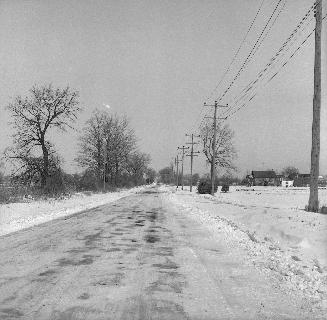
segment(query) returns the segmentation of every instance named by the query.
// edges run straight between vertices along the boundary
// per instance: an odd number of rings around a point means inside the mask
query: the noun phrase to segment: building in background
[[[294,182],[294,187],[309,187],[310,183],[310,174],[299,174],[295,177]]]
[[[274,170],[269,170],[267,171],[253,171],[250,173],[252,174],[247,176],[249,186],[280,186],[281,184],[281,177],[277,176]]]

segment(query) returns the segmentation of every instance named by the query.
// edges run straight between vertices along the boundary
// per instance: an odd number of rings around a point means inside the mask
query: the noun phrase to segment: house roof
[[[252,176],[255,178],[277,178],[276,173],[272,170],[270,171],[252,171]]]
[[[310,177],[310,173],[308,174],[298,174],[298,177],[301,178],[309,178]]]

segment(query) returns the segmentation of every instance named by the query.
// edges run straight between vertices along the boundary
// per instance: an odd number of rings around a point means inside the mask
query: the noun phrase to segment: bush
[[[205,180],[200,180],[198,187],[198,193],[203,194],[211,194],[211,180],[209,179],[203,179]],[[218,187],[218,183],[216,182],[214,186],[214,192],[217,192]]]
[[[320,213],[325,214],[327,214],[327,206],[322,206],[320,210]]]
[[[29,202],[32,200],[36,199],[40,199],[43,197],[43,193],[41,189],[36,187],[26,186],[18,184],[11,184],[4,186],[0,186],[0,204],[6,203],[25,202]]]

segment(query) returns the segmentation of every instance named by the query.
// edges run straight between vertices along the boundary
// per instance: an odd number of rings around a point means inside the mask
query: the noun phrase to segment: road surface
[[[135,319],[143,320],[152,319],[174,320],[187,319],[308,319],[313,317],[308,306],[301,300],[285,294],[273,281],[246,262],[246,253],[225,243],[218,231],[214,234],[207,228],[170,204],[164,194],[154,187],[103,206],[14,233],[0,238],[0,319],[120,319],[124,320]]]

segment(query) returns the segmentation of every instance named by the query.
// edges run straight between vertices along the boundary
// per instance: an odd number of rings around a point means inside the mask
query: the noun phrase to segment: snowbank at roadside
[[[262,241],[275,242],[282,250],[298,250],[302,256],[311,259],[316,259],[318,264],[327,268],[327,216],[322,214],[307,212],[304,210],[309,198],[309,188],[303,188],[256,187],[246,188],[241,188],[233,187],[229,193],[216,193],[214,202],[228,207],[228,210],[221,210],[220,215],[236,223],[245,230],[249,231],[256,237]],[[327,200],[327,190],[322,188],[319,192],[320,203],[326,204]],[[206,198],[210,200],[211,196],[204,196]]]
[[[277,278],[285,280],[291,290],[300,291],[322,304],[323,308],[327,308],[327,215],[306,212],[302,209],[308,201],[309,189],[263,188],[258,187],[250,188],[232,188],[229,193],[217,193],[215,197],[182,191],[176,192],[174,188],[164,187],[168,193],[169,199],[179,208],[186,211],[198,221],[217,231],[226,233],[226,237],[235,239],[240,246],[247,250],[250,259],[257,268],[265,272],[274,273]],[[320,200],[326,204],[327,190],[320,190]]]
[[[94,194],[84,193],[77,193],[66,199],[54,199],[35,201],[20,203],[0,204],[0,236],[7,234],[61,217],[109,203],[117,200],[121,198],[136,193],[145,187],[137,187],[132,189],[115,192]]]

